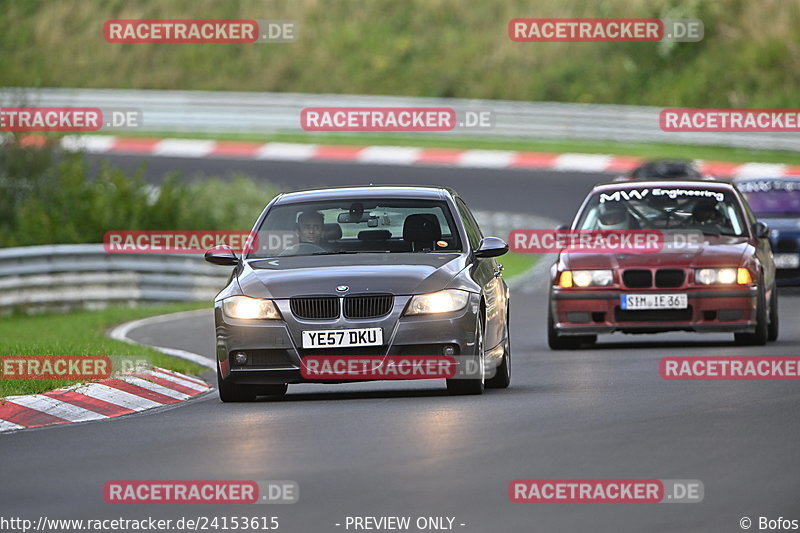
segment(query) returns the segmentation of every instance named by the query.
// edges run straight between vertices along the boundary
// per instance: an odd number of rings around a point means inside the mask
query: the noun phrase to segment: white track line
[[[61,145],[65,150],[72,151],[77,151],[81,150],[91,153],[104,153],[112,149],[116,141],[116,137],[111,136],[93,135],[86,135],[84,136],[66,136],[61,139]]]
[[[174,376],[173,375],[164,373],[154,369],[144,373],[163,380],[178,384],[179,385],[200,392],[204,392],[210,388],[206,385],[200,385],[194,382]]]
[[[479,150],[465,150],[458,158],[457,166],[462,167],[495,168],[504,168],[509,167],[517,155],[517,152],[513,151],[487,150]]]
[[[5,420],[0,419],[0,433],[15,431],[21,429],[25,429],[25,427]]]
[[[153,155],[161,156],[182,157],[193,158],[204,157],[211,153],[216,145],[216,141],[206,140],[176,139],[164,139],[155,145],[153,151]]]
[[[122,407],[136,411],[141,411],[156,407],[162,407],[163,404],[105,385],[98,383],[94,383],[75,388],[75,392]]]
[[[182,401],[191,398],[191,396],[173,389],[160,385],[142,378],[130,376],[126,376],[119,378],[121,380],[131,384],[151,391],[174,399]]]
[[[607,155],[600,155],[569,153],[565,153],[556,158],[554,165],[554,170],[575,171],[598,172],[606,171],[613,158]]]
[[[764,177],[783,176],[785,171],[786,165],[778,164],[756,163],[747,163],[739,166],[735,171],[736,177]]]
[[[383,164],[398,165],[412,165],[419,157],[421,152],[420,148],[390,146],[370,146],[359,152],[356,161],[363,163]]]
[[[6,400],[25,407],[72,422],[79,422],[109,418],[106,416],[50,397],[39,395],[33,395],[31,396],[25,396],[9,397]]]
[[[312,159],[317,149],[317,145],[313,144],[287,143],[274,142],[266,143],[255,155],[255,159],[284,160],[295,160],[300,161]]]

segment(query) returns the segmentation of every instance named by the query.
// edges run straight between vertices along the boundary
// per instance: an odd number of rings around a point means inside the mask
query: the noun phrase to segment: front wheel
[[[572,350],[579,349],[582,344],[593,344],[597,339],[597,335],[563,336],[559,335],[555,327],[555,323],[551,311],[548,311],[547,335],[548,345],[552,350]]]
[[[476,337],[475,341],[476,347],[476,353],[473,359],[469,360],[473,368],[468,368],[466,374],[478,373],[476,377],[469,377],[459,376],[455,378],[446,380],[448,393],[451,395],[479,395],[483,393],[485,385],[485,358],[482,320],[480,317],[476,329]]]
[[[494,388],[501,389],[506,388],[510,385],[511,377],[511,355],[510,334],[509,321],[510,317],[507,311],[506,320],[505,335],[504,352],[501,364],[496,367],[494,376],[486,381],[485,386],[488,388]]]
[[[231,383],[223,380],[218,366],[217,368],[217,377],[218,391],[221,401],[226,403],[233,402],[247,402],[254,401],[256,397],[256,390],[251,386]]]

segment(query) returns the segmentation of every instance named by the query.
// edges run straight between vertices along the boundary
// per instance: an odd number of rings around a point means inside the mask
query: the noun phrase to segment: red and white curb
[[[99,135],[63,136],[61,146],[67,150],[101,154],[120,154],[196,158],[225,158],[291,161],[335,161],[356,163],[410,166],[439,166],[464,168],[527,169],[573,172],[598,172],[623,173],[635,168],[644,161],[638,157],[572,153],[550,153],[491,150],[405,147],[401,146],[368,146],[328,145],[274,142],[269,143],[162,138],[132,138]],[[800,175],[800,165],[696,161],[702,173],[720,177],[773,177]],[[24,143],[34,145],[44,143],[44,136],[30,135],[23,138]]]
[[[122,375],[117,377],[96,382],[80,384],[40,394],[21,396],[11,396],[0,400],[0,433],[53,425],[107,419],[181,402],[211,390],[210,386],[199,379],[175,372],[159,368],[155,368],[139,373]]]

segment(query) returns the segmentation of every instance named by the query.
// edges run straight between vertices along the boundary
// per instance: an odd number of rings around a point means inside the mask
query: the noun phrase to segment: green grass
[[[662,158],[700,159],[709,161],[778,163],[787,164],[800,164],[800,157],[797,152],[777,150],[761,150],[714,146],[706,146],[654,143],[623,143],[602,141],[483,138],[450,138],[421,135],[361,134],[244,134],[177,132],[124,132],[123,137],[140,137],[206,139],[227,141],[286,142],[345,145],[379,145],[468,149],[510,150],[535,152],[605,154],[657,159]]]
[[[185,303],[133,308],[114,307],[99,311],[80,311],[64,314],[16,315],[0,318],[0,355],[97,355],[146,357],[152,365],[189,374],[198,374],[207,370],[199,365],[163,354],[147,347],[129,344],[108,338],[104,332],[109,328],[120,323],[161,314],[210,307],[207,303]],[[11,395],[39,393],[74,384],[73,380],[26,379],[0,379],[0,398]]]
[[[140,1],[0,0],[0,85],[13,86],[218,90],[370,94],[699,107],[796,107],[800,67],[797,45],[800,40],[800,2],[781,0],[602,0],[476,1],[450,0],[228,0],[144,0]],[[554,17],[698,18],[705,23],[705,39],[696,43],[517,43],[510,40],[506,29],[511,18]],[[102,37],[103,22],[109,19],[153,19],[236,18],[296,20],[299,40],[286,44],[111,44]]]
[[[539,258],[539,255],[535,254],[519,253],[510,252],[498,258],[498,261],[504,266],[503,277],[509,280],[524,273],[535,265]]]

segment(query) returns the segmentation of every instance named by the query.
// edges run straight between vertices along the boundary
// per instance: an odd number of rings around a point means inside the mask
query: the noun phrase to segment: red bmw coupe
[[[572,349],[595,342],[598,334],[618,332],[636,334],[674,331],[731,332],[739,344],[760,345],[778,338],[778,310],[774,263],[769,241],[769,227],[757,220],[742,194],[729,183],[702,181],[665,181],[659,180],[597,185],[585,199],[571,226],[571,230],[647,230],[672,235],[679,231],[696,239],[665,239],[664,246],[655,252],[629,253],[568,249],[561,252],[551,269],[548,323],[548,343],[553,350]]]

